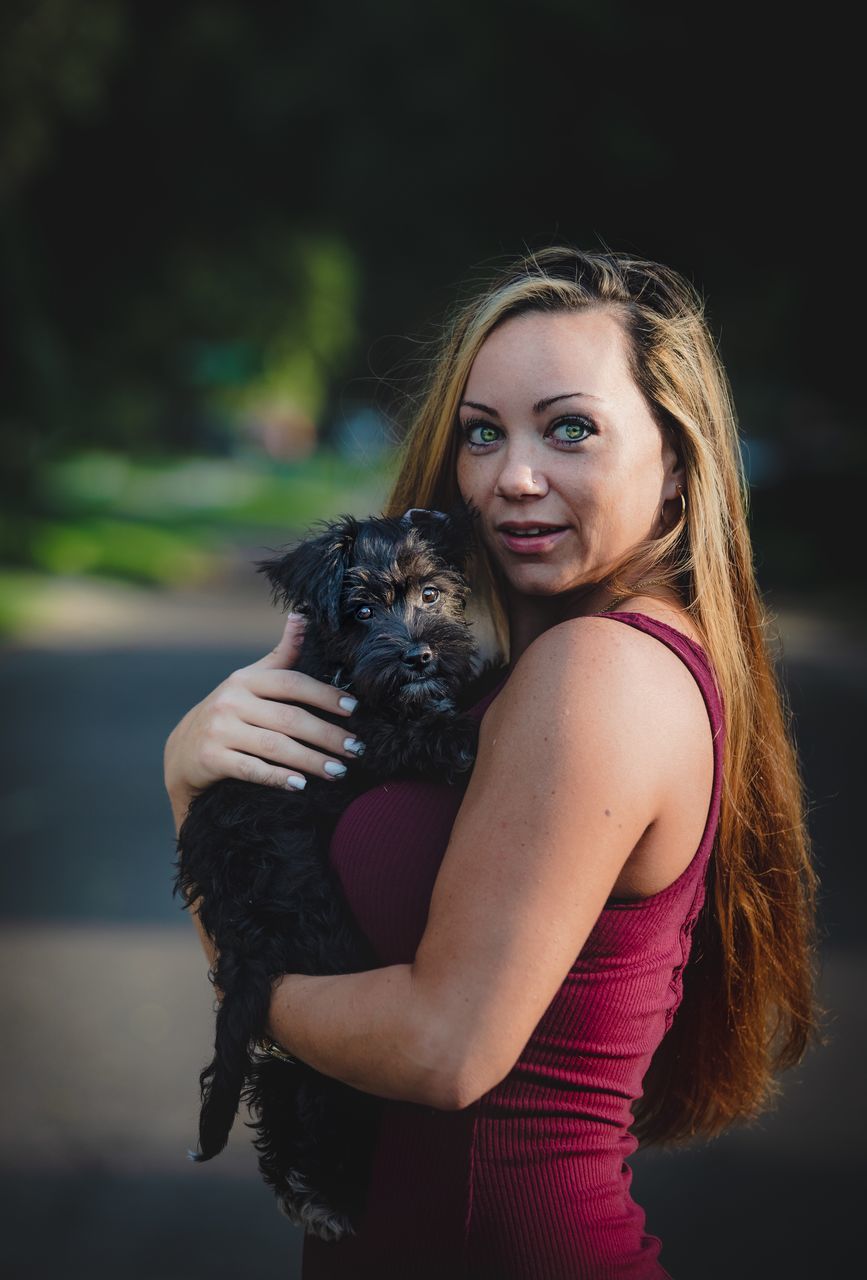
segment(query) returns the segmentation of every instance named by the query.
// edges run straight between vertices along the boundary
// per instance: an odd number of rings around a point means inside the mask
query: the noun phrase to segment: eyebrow
[[[538,415],[555,402],[565,399],[583,396],[587,398],[598,400],[598,397],[582,392],[564,393],[537,401],[532,407],[534,414]],[[501,417],[496,409],[481,403],[463,400],[460,407],[470,407],[486,413],[493,417]]]

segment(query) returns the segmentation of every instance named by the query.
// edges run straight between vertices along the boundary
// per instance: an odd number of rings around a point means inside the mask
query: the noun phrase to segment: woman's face
[[[509,319],[488,336],[473,363],[461,404],[457,478],[461,494],[480,510],[480,534],[501,567],[514,595],[551,596],[601,582],[621,556],[641,541],[663,533],[662,503],[677,498],[677,484],[684,481],[675,452],[653,417],[629,370],[626,335],[612,313],[596,309],[572,313],[529,312]]]

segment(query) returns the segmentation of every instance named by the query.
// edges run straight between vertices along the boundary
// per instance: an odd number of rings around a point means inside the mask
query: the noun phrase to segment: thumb
[[[292,668],[299,658],[306,625],[306,619],[302,614],[291,612],[286,616],[283,634],[274,649],[260,661],[259,665],[268,669],[287,669]]]

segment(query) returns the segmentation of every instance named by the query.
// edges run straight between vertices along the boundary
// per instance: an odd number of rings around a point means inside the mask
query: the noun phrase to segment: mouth
[[[549,551],[568,531],[568,526],[526,521],[527,522],[503,522],[497,526],[497,531],[503,544],[508,549],[518,554],[539,554]]]
[[[415,690],[422,690],[429,687],[438,686],[442,684],[441,679],[435,675],[428,675],[418,672],[410,675],[403,681],[404,687],[410,686]]]
[[[398,695],[402,700],[410,703],[431,698],[441,698],[447,695],[447,686],[443,680],[432,676],[416,675],[404,681],[401,686]]]

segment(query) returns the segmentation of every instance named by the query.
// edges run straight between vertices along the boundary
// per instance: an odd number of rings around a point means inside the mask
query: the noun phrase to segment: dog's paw
[[[477,756],[479,731],[477,723],[464,720],[456,728],[452,738],[452,765],[455,773],[462,773],[471,769]]]

